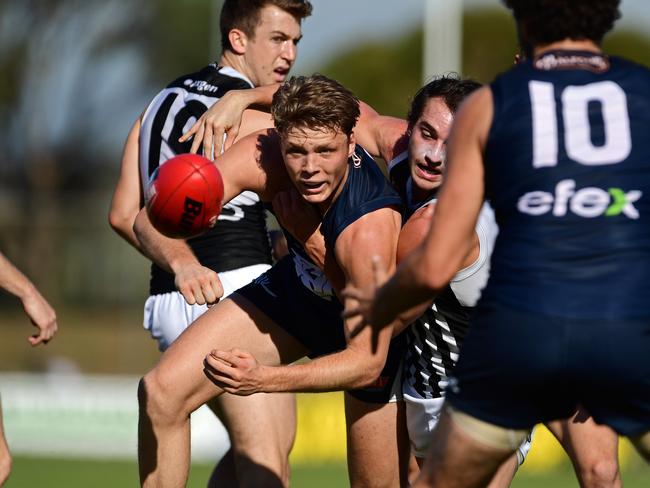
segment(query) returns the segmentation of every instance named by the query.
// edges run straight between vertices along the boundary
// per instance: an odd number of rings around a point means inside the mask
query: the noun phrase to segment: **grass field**
[[[91,486],[95,488],[137,486],[137,468],[134,462],[118,462],[17,457],[14,461],[14,470],[5,488],[32,488],[36,486],[46,488],[78,488]],[[323,465],[300,465],[292,468],[292,487],[320,488],[343,487],[348,486],[346,467],[342,464],[327,464]],[[513,482],[512,488],[569,488],[578,486],[572,471],[567,464],[553,471],[544,473],[532,473],[522,469]],[[638,467],[623,472],[623,480],[626,488],[647,488],[650,484],[650,468]],[[188,487],[195,488],[204,487],[212,468],[208,465],[195,465],[192,469]]]

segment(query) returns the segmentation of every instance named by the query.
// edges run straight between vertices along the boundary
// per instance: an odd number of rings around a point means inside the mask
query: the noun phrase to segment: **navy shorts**
[[[252,282],[236,291],[292,336],[306,348],[310,358],[326,355],[346,348],[343,321],[341,317],[342,305],[335,297],[322,297],[307,289],[301,282],[295,270],[292,258],[286,255],[269,270],[261,275]],[[367,388],[347,391],[353,396],[362,401],[372,403],[386,403],[390,401],[393,392],[399,389],[401,359],[404,355],[405,348],[404,333],[392,340],[385,367],[377,381]]]
[[[572,416],[579,405],[584,406],[598,423],[607,424],[621,435],[632,436],[650,431],[650,320],[581,320],[532,315],[493,304],[479,306],[461,351],[459,360],[447,389],[447,399],[454,408],[485,421],[511,429],[528,429],[537,423]]]

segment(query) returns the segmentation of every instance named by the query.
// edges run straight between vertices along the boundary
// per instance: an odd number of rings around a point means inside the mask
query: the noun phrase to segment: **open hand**
[[[228,92],[206,111],[178,141],[182,143],[194,136],[190,152],[195,154],[202,145],[204,157],[213,160],[232,145],[238,135],[242,120],[242,115],[246,107],[237,89]]]

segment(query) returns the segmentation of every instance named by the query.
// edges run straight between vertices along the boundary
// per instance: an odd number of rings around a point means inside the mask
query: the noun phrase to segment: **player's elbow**
[[[385,358],[375,354],[364,361],[357,369],[358,374],[357,374],[353,385],[351,385],[351,389],[365,388],[376,384],[381,375],[385,362]]]
[[[126,231],[130,230],[133,224],[132,219],[130,219],[122,212],[118,210],[112,208],[109,212],[108,219],[109,224],[114,231],[121,235]]]

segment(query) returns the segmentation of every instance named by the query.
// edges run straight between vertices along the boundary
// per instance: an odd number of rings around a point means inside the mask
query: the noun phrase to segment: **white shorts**
[[[411,450],[414,456],[418,458],[425,458],[430,444],[432,433],[438,421],[444,402],[444,397],[435,398],[429,399],[423,398],[414,390],[410,384],[403,383],[403,397],[406,409],[406,418]],[[518,465],[522,465],[531,447],[533,431],[532,430],[517,450]]]
[[[152,337],[158,341],[159,349],[164,352],[187,327],[208,309],[207,305],[189,305],[180,292],[175,291],[151,296],[146,301],[144,307],[144,328],[150,331]],[[225,272],[218,273],[224,292],[223,298],[249,283],[258,276],[270,268],[268,264],[259,264]]]

